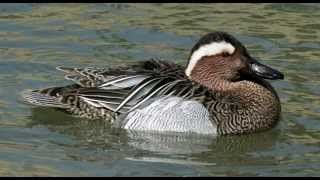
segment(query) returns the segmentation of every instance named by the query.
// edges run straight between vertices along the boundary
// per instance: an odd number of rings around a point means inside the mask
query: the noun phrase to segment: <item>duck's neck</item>
[[[200,80],[198,79],[192,79],[195,81],[205,86],[213,91],[213,93],[218,93],[222,95],[226,101],[223,102],[226,109],[223,111],[229,111],[227,115],[217,111],[211,113],[215,113],[216,118],[215,122],[217,123],[218,129],[218,133],[223,134],[239,134],[246,133],[263,130],[275,125],[279,118],[281,109],[280,104],[278,97],[273,89],[269,83],[263,80],[263,84],[253,81],[245,80],[234,82],[218,79],[210,80],[205,78]],[[236,105],[236,109],[230,107]],[[221,104],[222,102],[215,102]]]
[[[236,98],[241,98],[244,100],[246,99],[241,89],[243,89],[243,82],[241,81],[234,82],[226,80],[215,78],[216,79],[202,78],[192,78],[190,79],[208,88],[214,92],[221,93],[219,94],[225,95],[229,97],[233,96]]]

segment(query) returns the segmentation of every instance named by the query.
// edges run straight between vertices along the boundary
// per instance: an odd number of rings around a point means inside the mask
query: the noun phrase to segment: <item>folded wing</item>
[[[192,86],[189,80],[180,77],[184,76],[183,70],[180,66],[161,61],[151,60],[134,65],[111,69],[89,67],[85,68],[57,67],[57,69],[65,73],[65,79],[70,80],[76,84],[63,87],[54,87],[41,90],[29,91],[23,94],[23,97],[31,103],[36,105],[45,106],[65,108],[69,107],[68,103],[70,99],[79,99],[95,107],[100,108],[102,107],[114,112],[124,113],[132,111],[150,99],[156,96],[175,95],[183,97],[188,97],[191,93]]]

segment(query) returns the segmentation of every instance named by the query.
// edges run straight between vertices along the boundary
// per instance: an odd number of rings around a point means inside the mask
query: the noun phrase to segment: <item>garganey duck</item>
[[[281,109],[279,98],[272,86],[265,79],[283,79],[284,75],[280,72],[258,62],[255,58],[251,57],[244,46],[232,36],[224,32],[213,32],[202,37],[192,48],[186,67],[165,61],[152,59],[131,65],[108,68],[95,68],[91,67],[81,68],[57,67],[57,69],[66,73],[65,79],[73,81],[71,85],[60,87],[54,87],[38,90],[26,90],[21,94],[29,103],[39,106],[44,106],[57,108],[78,116],[91,119],[104,119],[110,121],[115,127],[133,130],[141,130],[187,132],[216,135],[239,134],[250,133],[265,130],[274,126],[280,117]]]

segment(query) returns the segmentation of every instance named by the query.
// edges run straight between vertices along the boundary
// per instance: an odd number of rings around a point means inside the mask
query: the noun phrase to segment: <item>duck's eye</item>
[[[229,56],[231,55],[227,52],[222,52],[222,56],[225,57]]]

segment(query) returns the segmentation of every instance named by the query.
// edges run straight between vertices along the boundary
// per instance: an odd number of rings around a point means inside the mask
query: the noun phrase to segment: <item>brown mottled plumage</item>
[[[245,61],[240,58],[241,51],[245,51],[244,47],[239,47],[232,56],[219,55],[203,57],[192,70],[190,77],[190,79],[208,88],[214,92],[221,94],[218,100],[213,103],[206,105],[213,116],[212,118],[218,126],[219,134],[234,134],[249,133],[254,131],[266,129],[273,126],[279,118],[281,108],[278,96],[269,83],[256,77],[253,78],[260,81],[257,83],[247,80],[237,81],[241,77],[240,72],[248,67]],[[220,104],[221,108],[214,108],[214,106],[219,106]],[[221,103],[225,99],[225,103]]]

